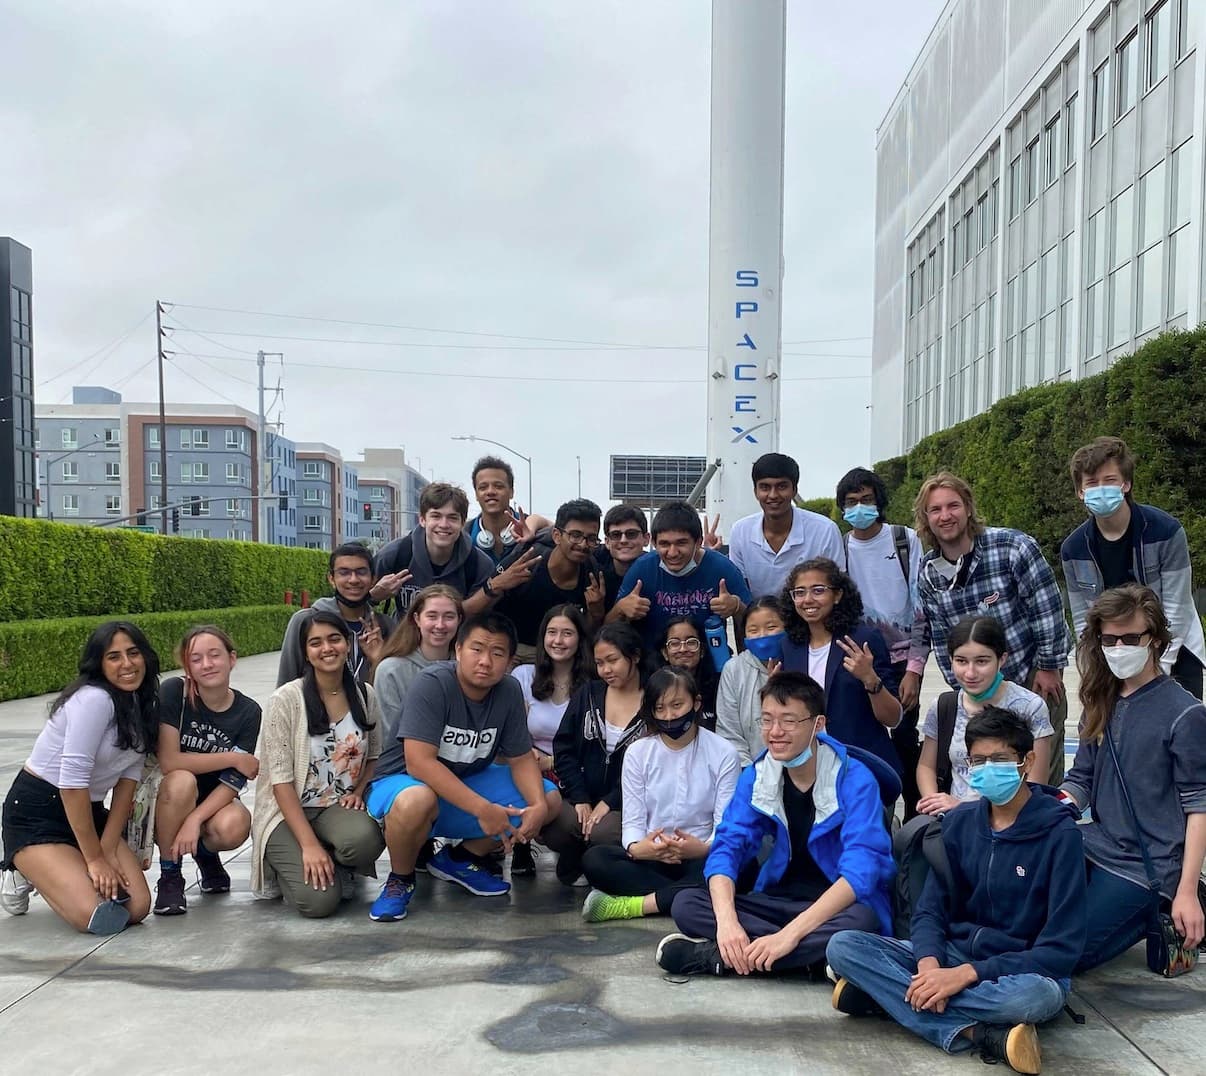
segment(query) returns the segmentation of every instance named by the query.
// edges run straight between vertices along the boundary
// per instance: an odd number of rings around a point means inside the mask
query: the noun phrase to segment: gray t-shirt
[[[396,737],[401,740],[412,738],[437,746],[437,756],[455,776],[463,778],[484,770],[498,758],[517,758],[532,749],[521,687],[507,675],[479,703],[466,698],[456,677],[455,662],[437,662],[421,672],[414,680],[406,697]],[[405,758],[402,754],[388,771],[378,770],[378,777],[405,771]]]

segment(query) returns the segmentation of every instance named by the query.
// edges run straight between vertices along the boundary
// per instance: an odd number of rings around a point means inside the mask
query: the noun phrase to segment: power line
[[[220,347],[237,354],[256,355],[254,351],[232,347],[217,340],[212,339],[204,333],[184,323],[177,317],[173,314],[173,320],[177,321],[179,327],[184,329],[189,332],[199,336],[215,346]],[[174,330],[173,326],[166,327],[169,332]]]
[[[201,387],[206,390],[213,393],[229,403],[246,411],[245,405],[231,398],[210,385],[208,385],[201,381],[175,362],[172,362],[172,369],[178,373],[182,374]]]
[[[143,315],[138,321],[112,341],[86,357],[67,367],[58,373],[38,382],[38,387],[43,387],[63,377],[84,366],[99,356],[101,362],[105,361],[109,354],[119,346],[147,321],[153,310]]]

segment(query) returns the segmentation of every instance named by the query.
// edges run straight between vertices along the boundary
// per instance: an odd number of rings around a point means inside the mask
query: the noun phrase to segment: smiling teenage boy
[[[969,721],[965,735],[972,787],[983,797],[945,814],[941,837],[950,868],[951,892],[934,871],[927,878],[912,919],[910,942],[853,931],[838,933],[828,945],[827,960],[839,979],[833,992],[833,1007],[851,1016],[883,1014],[950,1054],[976,1049],[987,1062],[1005,1061],[1018,1072],[1039,1073],[1042,1059],[1035,1025],[1057,1016],[1066,1002],[1071,976],[1086,941],[1084,850],[1073,812],[1061,800],[1024,780],[1034,763],[1033,736],[1026,723],[1011,711],[989,706]]]

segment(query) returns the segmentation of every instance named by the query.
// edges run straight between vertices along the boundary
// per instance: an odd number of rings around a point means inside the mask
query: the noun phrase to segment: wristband
[[[488,597],[492,598],[497,597],[497,593],[492,586],[490,580],[486,579],[482,585],[482,590]]]
[[[872,688],[868,688],[864,687],[868,695],[874,696],[880,692],[883,688],[883,683],[882,679],[877,679],[876,685]]]

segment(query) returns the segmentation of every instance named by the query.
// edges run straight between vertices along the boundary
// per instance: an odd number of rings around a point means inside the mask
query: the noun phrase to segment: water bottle
[[[728,642],[726,621],[717,615],[711,615],[705,621],[704,630],[712,660],[717,673],[721,671],[726,663],[732,656]]]

